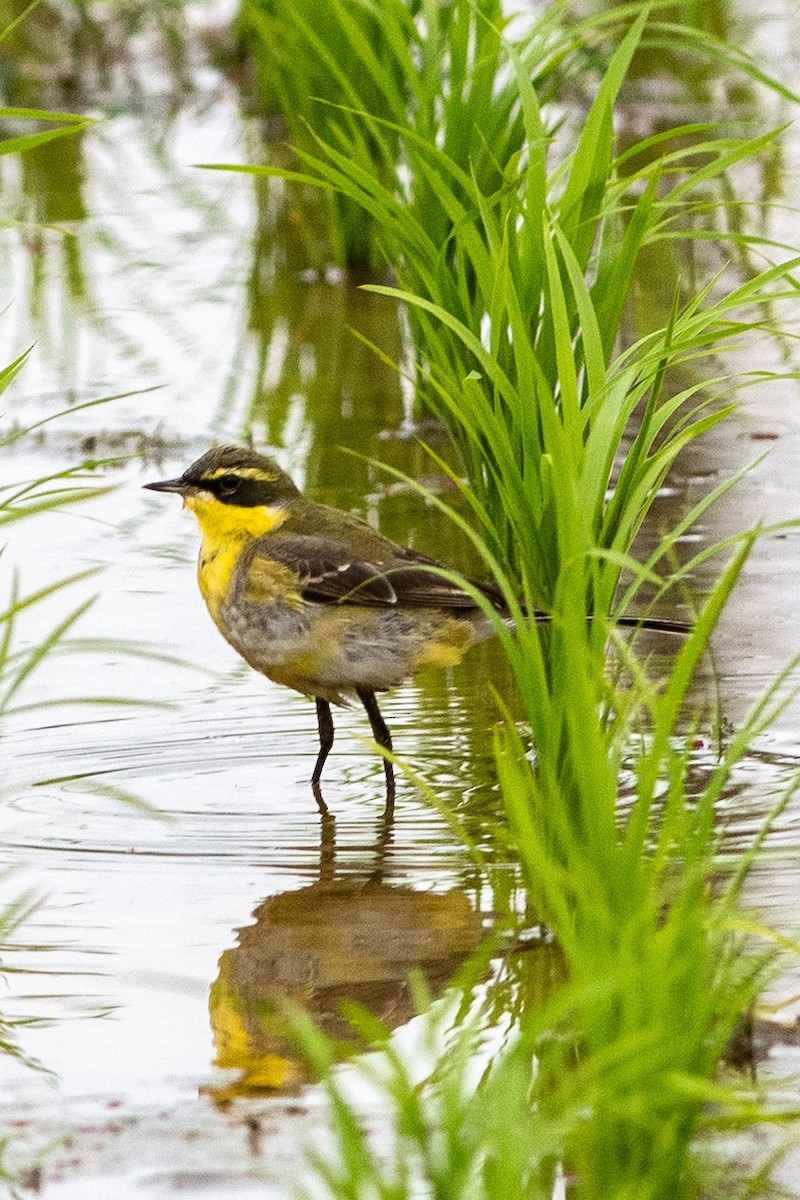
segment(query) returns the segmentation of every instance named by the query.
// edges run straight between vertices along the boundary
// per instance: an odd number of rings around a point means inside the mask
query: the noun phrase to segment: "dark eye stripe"
[[[197,480],[196,484],[221,499],[232,494],[238,490],[243,481],[240,477],[231,473],[223,476],[202,477]]]
[[[273,503],[275,499],[274,481],[266,481],[237,475],[233,471],[222,475],[200,478],[196,484],[211,493],[222,503],[243,507],[251,507]]]

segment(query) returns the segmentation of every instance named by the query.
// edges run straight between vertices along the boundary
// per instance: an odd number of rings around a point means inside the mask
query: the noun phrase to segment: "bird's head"
[[[233,446],[222,446],[213,448],[196,461],[178,478],[143,485],[150,490],[181,495],[185,506],[194,511],[204,532],[211,536],[240,535],[259,536],[274,529],[288,518],[292,503],[302,494],[293,482],[272,459],[247,449]]]

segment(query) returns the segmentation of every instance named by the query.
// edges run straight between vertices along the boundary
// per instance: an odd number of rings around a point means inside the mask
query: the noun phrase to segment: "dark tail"
[[[671,634],[687,635],[693,629],[691,623],[653,617],[648,617],[624,615],[616,619],[615,624],[621,627],[641,629]]]
[[[610,621],[619,627],[650,631],[674,635],[688,635],[694,626],[688,622],[651,616],[624,614]],[[504,595],[495,584],[471,581],[474,587],[478,588],[501,614],[508,614]],[[544,610],[534,610],[534,619],[539,623],[550,623],[553,615]],[[520,599],[520,606],[524,615],[529,615],[529,611]],[[467,601],[467,593],[461,593],[462,597]]]
[[[692,624],[685,622],[655,617],[628,615],[622,615],[612,622],[620,627],[646,630],[668,634],[685,635],[691,632]],[[551,614],[541,611],[536,611],[535,616],[537,622],[546,623],[552,620]]]

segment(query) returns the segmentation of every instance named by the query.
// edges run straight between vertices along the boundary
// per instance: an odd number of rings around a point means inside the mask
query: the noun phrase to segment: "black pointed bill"
[[[183,495],[190,489],[191,485],[187,484],[184,480],[180,478],[170,480],[158,481],[142,485],[145,489],[158,492],[173,493]]]

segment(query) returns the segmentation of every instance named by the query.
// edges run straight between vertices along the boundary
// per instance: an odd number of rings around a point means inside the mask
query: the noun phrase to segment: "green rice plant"
[[[663,1197],[703,1193],[692,1177],[692,1146],[715,1090],[720,1061],[736,1024],[755,1001],[774,956],[751,948],[734,930],[742,880],[754,855],[748,855],[716,897],[711,883],[718,844],[714,810],[734,766],[787,700],[784,676],[761,699],[726,748],[700,795],[689,800],[687,781],[692,736],[681,736],[682,709],[697,665],[750,548],[746,538],[708,599],[663,685],[651,684],[628,656],[636,681],[626,694],[595,674],[581,603],[564,594],[549,649],[547,679],[530,669],[540,656],[534,629],[519,629],[517,678],[527,678],[527,717],[540,735],[547,724],[549,741],[531,769],[518,730],[507,722],[496,735],[503,800],[536,911],[543,915],[561,948],[570,985],[577,990],[563,1027],[548,1038],[539,1053],[536,1089],[545,1108],[555,1100],[555,1113],[582,1109],[583,1115],[565,1141],[564,1163],[577,1180],[577,1197]],[[632,753],[637,799],[625,820],[619,814],[619,782],[623,756],[631,755],[631,736],[642,717],[649,731]],[[739,1103],[718,1094],[727,1120]],[[549,718],[539,719],[533,706],[546,705]],[[780,802],[785,806],[795,789],[795,782]]]
[[[262,108],[283,113],[292,136],[299,141],[308,141],[308,126],[318,123],[329,128],[335,121],[330,110],[319,106],[320,97],[332,104],[363,100],[364,110],[396,120],[404,114],[406,102],[395,45],[399,41],[404,53],[413,34],[413,19],[419,14],[420,3],[398,6],[389,3],[384,14],[375,4],[358,3],[352,8],[335,0],[321,12],[319,5],[307,0],[292,5],[282,0],[244,0],[237,15],[237,30],[240,40],[254,57]],[[366,73],[363,68],[366,56],[374,63],[374,72]],[[297,62],[303,62],[305,70],[297,71]],[[381,29],[382,17],[388,23]]]
[[[302,1014],[295,1014],[295,1030],[327,1093],[333,1144],[311,1154],[318,1180],[331,1197],[408,1197],[422,1193],[462,1200],[468,1197],[550,1198],[564,1177],[573,1200],[662,1200],[715,1195],[703,1147],[714,1149],[717,1135],[766,1121],[794,1121],[797,1111],[765,1106],[747,1077],[723,1084],[718,1075],[732,1036],[776,966],[776,942],[752,943],[756,923],[740,916],[742,886],[772,824],[796,792],[797,780],[791,781],[749,849],[720,873],[715,808],[733,771],[755,740],[796,694],[786,687],[796,659],[765,692],[723,750],[699,794],[689,795],[688,779],[695,729],[682,733],[681,713],[694,672],[750,550],[754,535],[747,535],[723,572],[663,685],[654,684],[622,645],[632,680],[625,694],[593,669],[590,634],[578,591],[567,592],[549,631],[529,621],[501,633],[527,703],[524,729],[507,718],[496,731],[496,752],[502,796],[536,920],[547,922],[564,965],[548,984],[512,1001],[500,976],[454,1005],[437,1005],[423,1019],[426,1036],[397,1043],[368,1013],[350,1011],[370,1053],[339,1074],[335,1047]],[[637,780],[636,800],[626,817],[619,812],[619,780],[622,760],[632,761]],[[374,1088],[365,1123],[352,1075]],[[532,761],[525,751],[530,727],[548,736]],[[643,709],[648,720],[648,737],[631,741]],[[616,716],[606,724],[597,717],[613,701]],[[550,642],[547,671],[540,644],[545,635]]]
[[[497,765],[510,839],[523,868],[532,910],[550,927],[563,957],[566,980],[543,1011],[521,1010],[521,1037],[528,1040],[528,1098],[515,1109],[513,1126],[500,1121],[504,1150],[487,1141],[469,1142],[480,1119],[487,1124],[497,1100],[488,1086],[453,1111],[439,1099],[437,1073],[432,1074],[433,1109],[421,1106],[410,1115],[396,1104],[398,1081],[393,1074],[390,1095],[401,1133],[417,1140],[403,1158],[424,1172],[423,1186],[435,1187],[431,1163],[435,1147],[456,1145],[470,1172],[456,1175],[452,1195],[469,1195],[485,1164],[509,1155],[516,1171],[509,1195],[551,1196],[556,1172],[571,1178],[570,1194],[583,1200],[706,1195],[696,1153],[697,1138],[719,1127],[746,1125],[764,1116],[749,1093],[722,1088],[717,1079],[720,1061],[737,1023],[753,1004],[775,960],[771,948],[753,948],[738,911],[743,881],[768,827],[723,884],[719,880],[715,808],[736,765],[786,703],[789,668],[757,703],[723,751],[700,796],[689,797],[688,778],[694,734],[704,723],[699,712],[686,735],[685,704],[692,678],[756,535],[737,538],[734,556],[707,600],[665,681],[652,681],[623,641],[617,648],[631,679],[627,688],[601,667],[608,626],[598,617],[588,622],[584,590],[592,559],[576,554],[557,579],[551,623],[542,627],[517,607],[513,629],[497,618],[497,635],[513,669],[525,709],[521,726],[508,719],[497,730]],[[328,1181],[335,1195],[390,1194],[397,1163],[389,1170],[382,1156],[359,1157],[349,1150],[349,1169],[363,1174],[361,1183]],[[627,817],[620,814],[620,780],[623,764],[636,773],[636,801]],[[513,610],[516,585],[484,544],[484,553]],[[568,504],[562,515],[565,537],[575,535],[581,512]],[[338,1140],[357,1136],[340,1111],[334,1108]],[[709,547],[680,569],[687,572],[720,547]],[[541,1161],[537,1154],[556,1137],[559,1147]],[[794,781],[775,808],[776,815],[795,793]],[[508,1070],[524,1070],[514,1053]],[[631,567],[641,579],[651,567]],[[406,1088],[404,1104],[417,1103]],[[670,538],[656,552],[667,555]]]
[[[503,167],[509,156],[519,152],[523,130],[515,89],[505,82],[498,28],[505,24],[499,0],[457,0],[440,5],[414,0],[326,0],[321,12],[317,2],[289,3],[284,0],[243,0],[238,21],[241,37],[256,64],[262,104],[282,111],[296,147],[313,148],[318,137],[341,147],[362,169],[374,173],[390,191],[401,193],[431,222],[430,233],[437,242],[446,240],[451,223],[424,176],[415,173],[404,187],[399,179],[405,149],[402,132],[409,122],[424,138],[437,142],[467,170],[470,163],[485,190],[501,186]],[[359,201],[338,190],[330,193],[330,230],[334,257],[340,265],[356,269],[379,265],[382,257],[378,223],[367,218]],[[382,122],[365,124],[359,114],[367,112]]]
[[[710,885],[717,842],[713,813],[732,768],[784,702],[774,690],[761,700],[726,749],[702,796],[690,802],[687,794],[688,746],[682,734],[689,684],[753,539],[742,537],[733,560],[708,600],[665,682],[651,684],[626,645],[617,647],[632,681],[626,689],[603,669],[609,607],[623,565],[630,572],[624,607],[644,583],[667,586],[655,573],[679,537],[734,480],[725,482],[667,535],[646,564],[629,559],[630,541],[588,534],[583,468],[560,424],[549,418],[552,434],[546,479],[552,490],[553,583],[550,624],[544,627],[526,618],[538,585],[539,555],[515,509],[530,490],[511,453],[498,473],[498,492],[513,527],[525,606],[518,605],[519,586],[485,544],[484,553],[515,617],[513,630],[497,619],[497,633],[514,672],[526,715],[521,731],[508,720],[497,733],[498,771],[513,844],[524,868],[533,908],[550,926],[562,952],[572,993],[565,1025],[550,1030],[537,1054],[537,1100],[560,1128],[569,1115],[583,1114],[565,1139],[561,1158],[581,1198],[699,1195],[691,1179],[692,1149],[730,1032],[757,995],[772,956],[749,953],[733,930],[742,872],[716,901]],[[659,349],[644,372],[658,385],[671,348],[687,364],[734,331],[744,336],[748,321],[728,322],[729,305],[754,299],[782,278],[778,269],[714,305],[701,298],[672,320],[668,337],[653,335],[624,355],[621,375],[646,363],[648,349]],[[643,498],[650,469],[662,480],[680,446],[658,425],[658,409],[647,403],[627,457],[616,474],[598,529],[619,529],[637,453],[648,466],[634,486]],[[617,451],[611,425],[625,416],[629,379],[596,428],[611,457]],[[701,433],[725,414],[701,407],[676,427],[676,439]],[[638,782],[636,803],[625,821],[619,811],[621,768],[632,763]],[[708,547],[674,574],[681,579],[720,547]],[[473,497],[473,507],[491,537],[492,523],[485,507]],[[565,342],[559,365],[568,385],[573,368]],[[667,402],[665,416],[677,413],[687,397],[680,393]],[[591,301],[583,294],[584,328],[590,329]],[[614,390],[606,385],[599,391],[597,414]],[[593,462],[595,437],[590,432],[586,464]],[[487,374],[495,369],[488,352],[482,364]]]
[[[418,153],[422,147],[436,148],[487,197],[507,186],[506,172],[525,150],[525,126],[519,90],[510,66],[504,36],[540,95],[547,98],[557,87],[566,60],[574,77],[582,62],[578,53],[592,33],[610,42],[609,21],[567,21],[567,0],[552,4],[536,21],[526,18],[521,34],[508,28],[520,24],[505,16],[499,0],[452,0],[435,4],[420,0],[328,0],[322,4],[281,0],[242,0],[237,26],[243,43],[255,64],[262,108],[283,114],[295,148],[313,154],[322,144],[341,151],[360,174],[375,176],[395,199],[412,210],[430,240],[449,263],[448,240],[453,227],[453,212]],[[331,193],[330,241],[335,261],[348,268],[396,266],[380,213],[366,211],[361,200],[336,187]],[[448,181],[468,208],[471,189],[453,176]]]
[[[642,249],[652,243],[688,241],[686,226],[697,203],[709,208],[709,192],[737,163],[768,150],[776,135],[753,138],[710,136],[707,127],[685,126],[615,154],[612,112],[645,27],[647,13],[642,11],[612,59],[573,151],[548,171],[546,127],[527,64],[513,44],[502,44],[524,129],[525,148],[502,166],[502,183],[488,193],[476,170],[463,166],[433,139],[413,129],[347,109],[347,115],[379,140],[385,130],[400,135],[411,180],[423,180],[434,199],[424,205],[384,183],[351,137],[344,149],[318,138],[316,151],[298,150],[305,173],[267,167],[243,170],[280,175],[344,195],[379,224],[385,253],[401,286],[376,289],[406,304],[417,350],[416,380],[430,409],[442,418],[458,446],[483,527],[499,559],[517,570],[524,561],[529,605],[551,610],[562,565],[576,553],[596,556],[586,603],[590,612],[609,612],[621,565],[672,461],[686,443],[712,425],[725,411],[698,382],[671,395],[668,372],[723,347],[753,324],[755,307],[793,294],[792,264],[760,271],[725,294],[719,277],[673,312],[666,325],[617,354],[620,323]],[[617,480],[617,454],[626,434],[635,440]],[[565,544],[565,506],[581,511]],[[637,153],[647,150],[644,165],[631,169]],[[679,135],[689,142],[675,149]]]
[[[385,262],[412,287],[424,279],[419,239],[438,271],[459,266],[449,237],[462,220],[472,220],[478,211],[474,193],[489,203],[513,189],[530,156],[541,162],[564,117],[553,108],[532,134],[524,92],[534,90],[541,105],[557,97],[567,81],[571,94],[585,75],[594,80],[598,61],[608,66],[601,119],[607,123],[614,46],[637,14],[648,53],[657,55],[679,43],[688,58],[708,68],[734,70],[740,80],[759,81],[790,97],[791,93],[713,32],[697,28],[689,13],[683,21],[667,2],[623,4],[585,14],[565,0],[548,5],[538,17],[507,19],[498,0],[448,0],[440,5],[414,0],[328,0],[321,5],[280,0],[242,0],[238,23],[242,41],[255,64],[263,108],[282,112],[301,160],[312,166],[329,199],[331,250],[339,265],[360,269]],[[594,162],[584,154],[579,166],[592,169],[586,179],[574,176],[570,203],[584,190],[595,205],[609,164],[601,153]],[[562,189],[567,164],[561,161],[552,181]],[[412,215],[418,228],[409,247],[406,223]],[[592,242],[591,218],[582,228],[583,237]],[[473,282],[467,272],[461,282],[469,291]],[[344,182],[330,170],[344,167]],[[399,218],[395,205],[407,211]]]
[[[366,1011],[349,1010],[350,1019],[367,1044],[380,1049],[351,1064],[341,1079],[335,1069],[335,1047],[302,1013],[294,1013],[294,1029],[301,1047],[324,1084],[333,1144],[308,1153],[315,1179],[301,1194],[359,1199],[368,1196],[399,1200],[421,1193],[454,1200],[496,1197],[543,1199],[552,1195],[542,1180],[562,1153],[564,1132],[572,1124],[569,1113],[559,1123],[530,1105],[534,1044],[527,1027],[518,1040],[503,1047],[487,1071],[487,1041],[499,1041],[480,1002],[454,1026],[452,1008],[445,1003],[431,1009],[420,994],[420,1009],[425,1012],[424,1067],[420,1068],[390,1042],[389,1033]],[[354,1078],[378,1094],[382,1110],[377,1137],[368,1134],[359,1106],[346,1082]],[[475,1071],[484,1075],[476,1088]]]
[[[601,667],[609,626],[597,613],[587,621],[586,588],[596,564],[620,565],[620,556],[581,553],[582,509],[562,497],[554,514],[564,546],[578,547],[557,576],[550,624],[532,622],[518,603],[517,581],[503,569],[480,534],[471,531],[515,615],[513,628],[494,614],[497,636],[513,670],[524,707],[524,722],[501,724],[496,743],[500,787],[512,844],[523,868],[532,910],[549,926],[563,955],[566,980],[543,1010],[522,1009],[518,1020],[526,1054],[512,1049],[499,1090],[462,1090],[475,1043],[469,1028],[457,1032],[422,1088],[408,1065],[393,1057],[375,1067],[397,1125],[397,1153],[375,1153],[336,1080],[327,1069],[339,1155],[320,1165],[332,1196],[413,1195],[419,1186],[447,1196],[493,1195],[493,1163],[506,1163],[508,1196],[551,1196],[558,1171],[570,1176],[570,1195],[591,1200],[704,1196],[704,1177],[696,1157],[697,1138],[716,1129],[757,1122],[764,1115],[748,1092],[721,1088],[717,1078],[721,1058],[736,1025],[753,1003],[774,962],[773,952],[752,947],[738,910],[743,880],[761,845],[760,838],[723,884],[718,871],[715,809],[733,769],[791,696],[784,690],[791,665],[760,700],[725,747],[700,796],[689,796],[688,779],[694,733],[706,723],[699,712],[686,733],[685,703],[694,673],[751,547],[753,533],[733,540],[734,553],[664,681],[650,680],[625,642],[616,647],[630,678],[627,688]],[[713,493],[664,542],[647,565],[629,561],[632,595],[681,533],[713,500]],[[620,815],[620,778],[623,765],[636,772],[636,800],[628,816]],[[677,571],[684,575],[722,547],[707,547]],[[518,1086],[497,1118],[499,1098],[507,1087],[506,1068]],[[774,809],[777,814],[794,794],[794,782]],[[465,517],[451,514],[469,534]],[[707,336],[702,322],[692,335]]]
[[[754,1120],[755,1109],[719,1091],[715,1074],[730,1033],[760,988],[773,956],[751,951],[734,929],[746,859],[721,892],[714,890],[715,806],[734,766],[782,703],[781,678],[726,747],[702,795],[689,801],[685,703],[692,678],[753,539],[743,535],[665,680],[651,683],[624,642],[616,647],[630,683],[605,668],[611,621],[650,589],[659,597],[720,547],[710,547],[675,570],[671,562],[678,538],[735,480],[726,481],[694,507],[643,564],[633,558],[636,538],[680,450],[723,420],[744,378],[708,377],[707,359],[755,333],[779,334],[779,304],[797,299],[796,260],[782,247],[760,245],[769,265],[740,279],[719,271],[692,295],[675,283],[673,309],[630,346],[621,346],[620,325],[643,248],[661,242],[682,251],[689,239],[707,237],[691,220],[723,203],[728,175],[740,162],[768,151],[778,135],[745,138],[698,125],[682,126],[617,152],[614,107],[647,26],[649,10],[637,4],[623,10],[634,21],[611,59],[573,149],[553,163],[552,132],[518,45],[500,42],[524,129],[523,144],[499,168],[501,178],[486,189],[473,169],[445,151],[442,136],[344,101],[335,132],[297,149],[304,171],[261,170],[344,195],[376,222],[398,286],[373,288],[406,305],[416,346],[416,381],[460,449],[468,486],[453,472],[475,524],[457,516],[502,589],[511,620],[503,621],[481,600],[515,675],[526,717],[518,727],[507,718],[497,733],[497,765],[505,811],[533,904],[562,949],[567,979],[544,1015],[525,1013],[520,1025],[536,1070],[520,1067],[517,1118],[531,1138],[523,1166],[519,1141],[501,1153],[473,1137],[477,1120],[455,1096],[426,1115],[407,1090],[397,1118],[427,1187],[438,1195],[473,1195],[485,1165],[509,1155],[508,1195],[550,1195],[559,1170],[570,1176],[570,1194],[586,1200],[699,1196],[692,1149],[711,1100],[723,1105],[721,1120]],[[344,1173],[327,1181],[335,1195],[407,1195],[413,1191],[401,1157],[390,1176],[365,1155],[357,1123],[346,1106],[337,1111]],[[375,169],[372,158],[383,137],[399,139],[404,180]],[[632,757],[638,792],[629,816],[620,816],[620,773]],[[425,209],[416,206],[418,180],[433,198]],[[732,231],[727,247],[736,250],[747,237]],[[530,619],[537,608],[551,615],[548,625]]]

